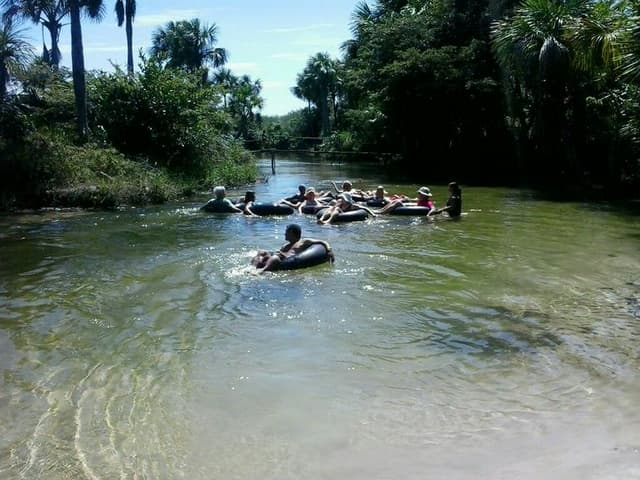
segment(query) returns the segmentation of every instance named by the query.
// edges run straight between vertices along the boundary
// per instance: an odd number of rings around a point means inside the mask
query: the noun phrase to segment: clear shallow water
[[[340,226],[317,226],[311,217],[252,218],[203,214],[196,209],[204,200],[156,208],[110,212],[66,213],[0,218],[0,478],[200,478],[204,479],[445,478],[640,478],[640,217],[607,204],[551,203],[519,190],[468,188],[464,190],[465,217],[458,221],[387,217]],[[275,249],[282,244],[285,225],[300,222],[304,235],[326,239],[334,246],[338,261],[309,270],[254,276],[246,265],[257,248]],[[327,187],[327,180],[350,178],[366,188],[383,182],[388,190],[411,194],[418,185],[391,185],[367,167],[290,161],[278,163],[278,174],[256,188],[259,199],[274,200],[295,192],[298,182]],[[446,187],[431,185],[439,204],[446,202]]]

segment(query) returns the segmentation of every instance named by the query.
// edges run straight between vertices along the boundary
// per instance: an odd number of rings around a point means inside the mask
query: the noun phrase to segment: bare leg
[[[281,255],[275,254],[269,257],[264,266],[259,272],[260,273],[267,271],[273,271],[278,269],[282,261],[282,260],[280,256]]]
[[[398,207],[403,205],[402,201],[400,200],[393,200],[393,201],[382,208],[376,211],[375,212],[375,213],[380,214],[384,214],[389,212]]]
[[[262,250],[255,255],[251,261],[251,264],[257,268],[263,268],[265,265],[270,256],[270,253],[266,251]]]

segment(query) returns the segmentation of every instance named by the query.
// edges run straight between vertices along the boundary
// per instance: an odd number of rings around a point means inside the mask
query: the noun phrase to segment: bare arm
[[[376,217],[376,213],[372,210],[369,208],[365,206],[359,206],[360,209],[364,210],[370,214],[371,216]]]
[[[331,262],[335,262],[335,257],[331,245],[327,242],[323,240],[315,239],[311,238],[307,238],[302,241],[302,245],[306,248],[314,244],[320,244],[324,246]]]
[[[245,205],[244,212],[248,215],[254,217],[258,217],[258,215],[254,214],[252,210],[251,211],[251,206],[253,206],[254,202],[249,202]]]

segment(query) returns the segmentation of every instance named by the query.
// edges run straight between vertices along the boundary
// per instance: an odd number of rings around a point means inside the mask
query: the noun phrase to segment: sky
[[[350,38],[349,21],[358,0],[214,0],[184,0],[180,2],[165,0],[138,0],[134,28],[134,63],[138,61],[137,53],[141,47],[146,54],[150,46],[152,33],[167,22],[196,18],[209,25],[215,23],[218,28],[218,47],[226,48],[228,55],[227,67],[236,75],[248,74],[253,79],[261,79],[263,87],[262,94],[264,100],[263,115],[282,115],[306,105],[290,93],[298,73],[302,71],[309,57],[319,52],[326,52],[335,58],[340,56],[339,46]],[[85,62],[86,69],[113,70],[114,63],[126,70],[126,39],[124,27],[118,29],[114,9],[115,0],[106,0],[106,16],[101,23],[94,23],[87,19],[83,20],[83,31]],[[63,65],[71,67],[70,29],[67,24],[61,34],[60,47]],[[42,39],[39,27],[31,27],[28,31],[37,53],[41,52]],[[45,42],[49,46],[48,38],[45,34]]]

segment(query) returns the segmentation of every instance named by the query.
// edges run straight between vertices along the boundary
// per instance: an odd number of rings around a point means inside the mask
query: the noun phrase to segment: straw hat
[[[432,197],[433,196],[429,188],[425,186],[424,186],[417,190],[418,194],[428,197]]]

